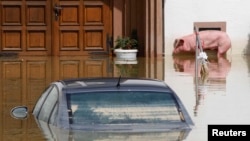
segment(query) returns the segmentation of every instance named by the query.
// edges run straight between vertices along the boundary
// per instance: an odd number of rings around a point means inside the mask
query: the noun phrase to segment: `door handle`
[[[56,4],[54,6],[55,19],[56,21],[60,18],[59,17],[61,14],[62,7],[60,5]]]

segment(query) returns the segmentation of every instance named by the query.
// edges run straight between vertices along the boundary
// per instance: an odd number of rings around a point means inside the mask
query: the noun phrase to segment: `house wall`
[[[226,22],[226,31],[230,37],[232,42],[232,49],[226,54],[250,54],[250,8],[250,0],[242,0],[238,1],[232,0],[175,0],[164,0],[164,39],[165,47],[164,45],[166,55],[172,54],[173,49],[173,45],[174,39],[182,36],[188,34],[193,33],[194,22]]]

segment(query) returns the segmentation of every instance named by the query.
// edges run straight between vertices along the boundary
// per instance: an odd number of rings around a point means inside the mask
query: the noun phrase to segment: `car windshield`
[[[151,92],[139,91],[133,92],[125,91],[123,92],[111,91],[109,92],[88,92],[73,94],[67,94],[67,99],[71,124],[84,125],[107,124],[130,124],[153,123],[159,123],[180,122],[181,120],[177,109],[176,102],[174,98],[171,94],[160,92]]]

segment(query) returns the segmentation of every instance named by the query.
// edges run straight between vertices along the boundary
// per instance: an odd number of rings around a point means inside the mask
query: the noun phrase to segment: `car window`
[[[33,109],[33,115],[35,115],[37,117],[43,104],[47,97],[49,93],[52,89],[54,86],[55,85],[50,85],[49,87],[45,89],[45,90],[40,97],[37,102]]]
[[[48,122],[50,117],[57,102],[59,93],[58,89],[55,85],[49,93],[43,105],[42,106],[41,110],[38,116],[38,119],[45,121],[47,121]]]
[[[70,115],[72,120],[72,124],[82,124],[86,125],[103,124],[129,124],[152,123],[158,123],[181,122],[180,117],[177,108],[175,100],[171,94],[159,92],[147,92],[143,91],[135,92],[130,92],[127,91],[123,92],[102,92],[86,93],[71,94],[67,95],[69,111],[71,111]]]

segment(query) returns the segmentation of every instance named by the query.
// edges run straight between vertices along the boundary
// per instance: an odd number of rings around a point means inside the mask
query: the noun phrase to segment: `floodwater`
[[[139,58],[135,61],[125,62],[118,61],[114,58],[103,56],[95,56],[85,57],[81,56],[67,57],[18,57],[12,56],[4,57],[0,57],[0,140],[6,141],[9,140],[34,140],[38,141],[51,140],[57,140],[61,141],[68,140],[86,140],[90,141],[97,140],[117,140],[121,141],[158,140],[165,140],[178,141],[182,140],[189,141],[207,141],[207,125],[212,124],[239,124],[250,125],[250,110],[247,109],[250,107],[250,56],[235,55],[224,58],[218,58],[213,56],[209,56],[208,71],[208,75],[196,75],[195,70],[195,61],[193,57],[170,56],[166,56],[162,58]],[[124,134],[99,134],[95,133],[81,134],[74,133],[77,138],[71,139],[73,133],[66,131],[59,131],[55,133],[50,130],[54,129],[46,125],[41,125],[43,132],[38,128],[38,124],[30,114],[27,119],[19,120],[11,117],[10,112],[11,108],[20,105],[25,105],[29,107],[29,112],[31,112],[32,108],[42,92],[50,82],[58,79],[80,77],[106,77],[121,76],[125,76],[154,78],[163,80],[171,86],[182,100],[193,120],[195,125],[193,129],[187,134],[181,133],[177,133]]]

